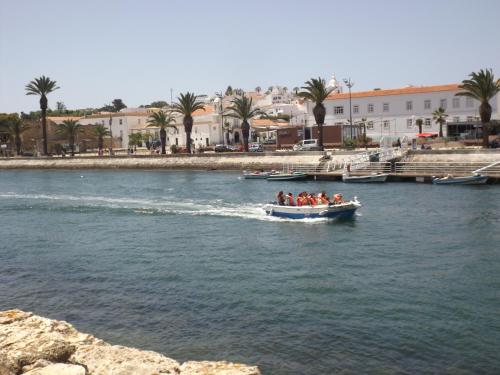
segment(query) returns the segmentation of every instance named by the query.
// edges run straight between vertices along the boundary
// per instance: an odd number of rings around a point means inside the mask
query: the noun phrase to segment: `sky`
[[[494,0],[302,0],[260,0],[244,1],[230,0],[192,1],[172,0],[0,0],[0,112],[28,112],[39,108],[37,97],[25,95],[25,85],[34,78],[45,75],[56,81],[61,88],[49,95],[49,107],[54,108],[57,101],[63,101],[68,109],[100,107],[119,97],[131,108],[157,100],[170,101],[170,89],[175,97],[181,92],[190,91],[208,96],[229,86],[252,90],[259,85],[264,90],[273,85],[299,86],[312,77],[324,77],[328,81],[334,72],[339,80],[349,77],[354,81],[354,91],[382,88],[395,88],[407,85],[430,85],[462,82],[470,72],[492,67],[496,77],[500,76],[500,0]]]

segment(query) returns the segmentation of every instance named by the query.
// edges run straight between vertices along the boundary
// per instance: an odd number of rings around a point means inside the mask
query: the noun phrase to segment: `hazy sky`
[[[273,85],[299,86],[310,77],[322,76],[329,79],[333,72],[339,79],[350,76],[355,82],[354,90],[401,87],[407,84],[422,85],[460,82],[472,71],[487,67],[493,69],[496,76],[500,76],[500,0],[368,0],[240,1],[122,0],[0,0],[0,112],[27,111],[38,109],[38,99],[25,95],[24,86],[35,77],[46,74],[62,87],[49,96],[49,106],[55,107],[56,101],[63,101],[68,108],[98,107],[121,97],[129,107],[170,98],[170,87],[176,94],[186,90],[209,94],[225,89],[229,85],[249,90],[257,86],[264,88]]]

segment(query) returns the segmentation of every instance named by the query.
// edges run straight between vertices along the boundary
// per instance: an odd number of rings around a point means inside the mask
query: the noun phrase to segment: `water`
[[[418,184],[355,185],[336,182],[276,182],[239,180],[236,173],[210,172],[110,171],[1,171],[0,182],[0,309],[20,308],[53,318],[68,320],[80,330],[91,333],[110,342],[159,351],[178,360],[227,360],[259,365],[265,374],[350,374],[369,373],[392,374],[494,374],[500,367],[500,189],[496,186],[447,187]],[[343,192],[345,196],[357,195],[364,206],[354,221],[326,222],[322,219],[297,222],[266,217],[259,205],[272,199],[277,190]]]

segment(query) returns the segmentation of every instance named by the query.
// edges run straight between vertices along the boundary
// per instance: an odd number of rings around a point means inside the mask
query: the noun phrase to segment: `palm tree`
[[[433,119],[438,125],[439,123],[439,137],[442,138],[443,136],[443,124],[445,124],[447,115],[445,109],[442,107],[437,108],[433,113]]]
[[[103,125],[101,124],[95,124],[95,126],[93,130],[94,135],[98,138],[98,145],[99,155],[102,155],[104,141],[104,137],[110,135],[110,131]]]
[[[18,156],[21,155],[21,146],[22,142],[21,139],[21,135],[31,127],[26,124],[16,115],[14,116],[10,116],[0,123],[0,129],[3,129],[9,136],[13,138],[16,148],[16,153]]]
[[[250,125],[248,121],[252,118],[259,115],[266,116],[264,112],[258,108],[253,108],[253,99],[243,95],[241,97],[237,97],[232,100],[232,105],[227,109],[230,111],[226,116],[242,120],[241,129],[243,140],[245,153],[249,151],[248,146],[248,141],[250,133]]]
[[[43,151],[44,155],[48,155],[47,139],[46,110],[47,112],[48,102],[47,95],[60,87],[56,86],[56,81],[52,81],[49,77],[41,76],[28,83],[25,88],[27,92],[26,95],[40,95],[40,103],[42,124],[43,144]]]
[[[321,149],[323,149],[323,129],[324,121],[326,114],[326,110],[323,102],[335,88],[328,88],[326,85],[326,81],[322,78],[318,77],[317,79],[313,78],[306,82],[302,88],[305,91],[302,91],[297,94],[298,96],[311,101],[315,103],[313,110],[313,112],[318,129],[318,144]]]
[[[489,102],[500,90],[500,79],[495,80],[494,75],[491,69],[482,69],[477,73],[473,72],[469,75],[470,79],[462,81],[462,85],[459,86],[463,91],[456,94],[456,96],[466,96],[477,100],[481,103],[479,108],[479,112],[483,128],[483,146],[488,147],[489,124],[491,119],[492,108]]]
[[[166,128],[173,128],[177,131],[177,127],[174,125],[176,121],[174,117],[170,112],[166,113],[162,111],[158,111],[160,112],[155,112],[150,115],[146,126],[151,127],[160,128],[161,152],[162,154],[166,154],[166,148],[165,150],[166,140]]]
[[[417,120],[416,118],[416,125],[417,125],[419,130],[419,134],[422,133],[423,120],[422,118],[418,118]]]
[[[181,114],[183,117],[183,122],[184,128],[186,135],[186,142],[187,152],[191,154],[191,134],[193,123],[193,119],[192,114],[197,110],[205,110],[204,103],[200,101],[198,96],[193,93],[188,92],[185,94],[181,94],[177,99],[179,103],[174,103],[172,107],[174,112]]]
[[[71,152],[71,156],[74,156],[74,148],[75,138],[78,132],[82,132],[83,130],[81,124],[74,120],[65,120],[60,124],[58,126],[57,133],[61,135],[66,136],[68,140]]]

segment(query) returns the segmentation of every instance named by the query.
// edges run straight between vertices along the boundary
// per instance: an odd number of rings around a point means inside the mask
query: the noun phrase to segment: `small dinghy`
[[[389,174],[385,173],[374,173],[369,175],[365,175],[355,176],[347,174],[343,174],[342,178],[344,182],[349,183],[370,183],[374,182],[378,183],[382,182],[386,182],[387,178]]]
[[[296,180],[303,180],[307,178],[307,174],[300,172],[286,173],[282,173],[276,172],[278,173],[273,173],[269,175],[268,174],[267,180],[270,181],[277,181]]]
[[[471,185],[484,184],[488,181],[488,176],[484,176],[479,174],[475,174],[470,176],[456,177],[449,175],[445,177],[441,178],[433,178],[432,183],[440,185]]]
[[[272,172],[257,171],[252,172],[250,171],[243,171],[243,178],[246,179],[267,179],[268,176],[271,175]]]
[[[273,216],[292,219],[319,218],[348,218],[352,217],[357,209],[362,206],[355,196],[354,199],[350,201],[336,204],[309,206],[284,206],[273,203],[266,205],[264,209],[268,215]]]

